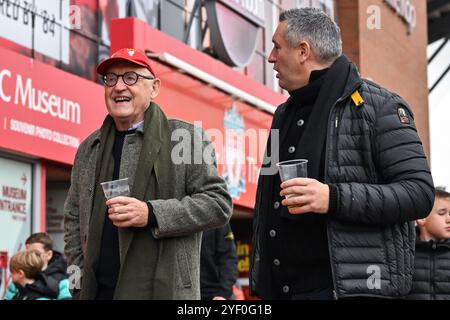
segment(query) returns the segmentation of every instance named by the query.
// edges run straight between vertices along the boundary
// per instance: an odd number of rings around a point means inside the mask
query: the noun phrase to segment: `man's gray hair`
[[[321,10],[314,8],[297,8],[282,12],[279,17],[279,22],[287,21],[284,37],[290,47],[297,47],[303,41],[307,41],[316,55],[317,55],[321,62],[328,63],[334,62],[342,53],[342,41],[339,27],[326,13]]]

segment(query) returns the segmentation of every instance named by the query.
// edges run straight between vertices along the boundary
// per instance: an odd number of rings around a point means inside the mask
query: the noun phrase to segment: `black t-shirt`
[[[106,211],[106,217],[104,221],[101,244],[99,262],[96,275],[97,275],[98,288],[97,299],[102,300],[109,300],[113,299],[114,292],[116,285],[120,268],[119,240],[118,239],[118,229],[108,217],[108,212]],[[136,130],[123,131],[116,131],[115,139],[112,151],[114,162],[114,171],[112,180],[116,180],[119,179],[121,157],[125,136],[129,134],[134,134]]]

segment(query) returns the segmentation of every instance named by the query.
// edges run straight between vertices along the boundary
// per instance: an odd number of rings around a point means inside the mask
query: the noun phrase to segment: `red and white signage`
[[[37,1],[23,0],[16,0],[14,1],[0,1],[0,36],[27,48],[32,49],[56,60],[60,60],[67,64],[69,61],[69,20],[75,17],[70,13],[71,8],[69,0],[41,0]]]
[[[2,299],[7,285],[6,279],[8,271],[5,264],[7,257],[10,257],[24,246],[25,239],[31,234],[31,220],[32,210],[31,206],[32,192],[32,165],[8,159],[0,158],[0,253],[2,253],[2,260],[0,268],[6,268],[3,271],[3,280],[0,285],[0,300]]]
[[[68,164],[72,164],[76,150],[83,139],[101,125],[106,113],[103,95],[103,87],[99,85],[16,53],[0,48],[0,148],[10,149],[35,156]]]
[[[408,0],[384,0],[385,3],[394,10],[407,25],[408,27],[408,34],[410,34],[415,27],[416,26],[417,18],[417,12],[415,6]]]

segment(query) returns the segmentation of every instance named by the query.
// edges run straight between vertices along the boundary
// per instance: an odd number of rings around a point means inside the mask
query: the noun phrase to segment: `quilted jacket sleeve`
[[[378,173],[379,184],[349,183],[333,183],[332,188],[336,194],[336,207],[332,215],[336,219],[348,222],[377,225],[395,224],[418,219],[427,216],[432,208],[434,200],[434,187],[430,171],[422,145],[415,126],[412,113],[406,103],[398,96],[388,97],[382,107],[376,110],[376,122],[373,130],[372,145],[375,166]]]

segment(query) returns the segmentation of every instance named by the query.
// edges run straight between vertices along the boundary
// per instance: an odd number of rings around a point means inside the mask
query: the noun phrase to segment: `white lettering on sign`
[[[388,4],[392,9],[396,11],[397,15],[398,15],[407,23],[408,27],[408,33],[411,33],[414,28],[415,28],[416,24],[417,15],[415,7],[412,4],[409,0],[384,0],[384,2]]]
[[[81,109],[79,103],[68,99],[65,99],[49,92],[34,87],[31,78],[24,79],[19,73],[15,78],[14,104],[23,106],[31,110],[45,114],[49,114],[51,117],[78,124],[80,124],[81,118]],[[0,70],[0,99],[7,103],[11,102],[11,93],[6,93],[4,82],[7,78],[12,79],[12,75],[11,70]]]
[[[72,147],[76,149],[79,147],[80,141],[78,138],[59,132],[46,128],[13,119],[10,119],[10,125],[9,129],[14,132],[39,138],[40,139],[49,141],[66,146]]]
[[[8,70],[2,70],[0,73],[0,97],[3,101],[8,102],[12,101],[11,100],[11,96],[7,96],[4,92],[3,90],[3,86],[1,84],[3,83],[3,79],[6,75],[7,76],[10,78],[11,78],[11,72]]]

